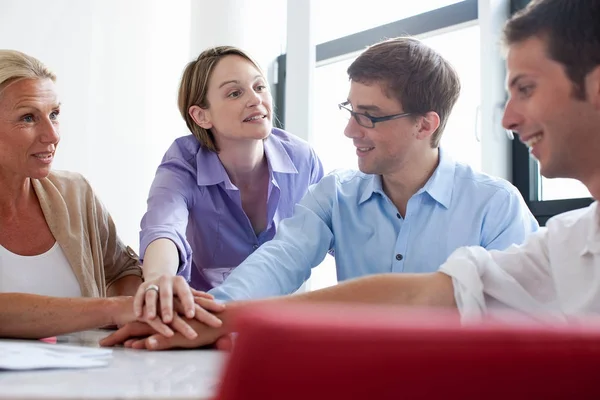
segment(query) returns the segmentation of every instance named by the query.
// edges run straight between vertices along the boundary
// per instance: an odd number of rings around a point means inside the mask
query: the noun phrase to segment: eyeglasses
[[[412,115],[412,113],[402,113],[391,115],[379,117],[373,117],[369,115],[362,113],[355,112],[347,106],[351,104],[347,101],[342,103],[338,104],[339,109],[349,112],[348,118],[349,120],[350,116],[354,118],[358,124],[366,128],[373,128],[375,125],[377,123],[400,118]]]

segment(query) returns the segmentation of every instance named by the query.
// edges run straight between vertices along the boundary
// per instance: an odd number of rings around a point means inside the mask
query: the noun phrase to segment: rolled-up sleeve
[[[441,267],[440,271],[450,276],[453,281],[455,299],[463,321],[477,320],[487,314],[492,314],[496,311],[502,312],[508,310],[518,311],[533,317],[541,313],[548,314],[556,310],[557,295],[550,270],[547,246],[547,230],[543,228],[530,236],[522,246],[514,245],[503,251],[493,250],[489,251],[481,247],[465,247],[457,249]]]
[[[140,244],[140,254],[142,261],[148,245],[157,239],[164,238],[171,240],[177,247],[180,259],[178,273],[189,281],[190,274],[192,251],[186,237],[186,230],[188,222],[189,210],[192,206],[193,198],[192,191],[197,185],[190,170],[179,159],[165,157],[159,167],[149,193],[147,204],[147,210],[141,221]]]

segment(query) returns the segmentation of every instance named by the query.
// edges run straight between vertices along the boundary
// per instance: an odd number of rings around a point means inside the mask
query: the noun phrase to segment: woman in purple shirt
[[[303,196],[310,185],[319,181],[323,174],[322,165],[311,147],[301,139],[272,126],[273,110],[272,99],[265,76],[256,62],[242,50],[227,45],[206,50],[186,66],[180,85],[178,104],[181,113],[192,135],[178,138],[167,151],[158,169],[148,197],[148,209],[141,222],[140,250],[145,280],[135,296],[134,307],[136,314],[156,318],[159,298],[163,323],[172,322],[173,297],[177,296],[190,318],[194,316],[194,303],[190,287],[202,291],[207,291],[223,282],[230,272],[263,243],[273,238],[279,221],[292,215],[294,206]],[[186,326],[173,327],[177,330],[186,330]]]

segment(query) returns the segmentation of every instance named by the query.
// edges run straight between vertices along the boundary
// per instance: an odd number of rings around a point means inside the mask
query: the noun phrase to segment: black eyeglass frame
[[[412,113],[408,112],[378,117],[374,117],[363,113],[355,112],[347,106],[351,103],[347,101],[337,105],[340,110],[345,110],[349,112],[351,116],[355,119],[358,124],[366,128],[374,128],[376,123],[383,122],[408,116],[415,115]],[[360,122],[359,116],[363,117],[370,121],[372,125],[366,125]]]

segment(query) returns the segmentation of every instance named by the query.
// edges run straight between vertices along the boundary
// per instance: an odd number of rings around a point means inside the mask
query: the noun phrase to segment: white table
[[[213,350],[186,350],[153,352],[120,348],[114,348],[112,359],[108,367],[76,370],[49,370],[14,372],[0,371],[0,400],[67,399],[92,399],[97,400],[120,399],[211,399],[216,393],[217,385],[225,360],[225,353]],[[98,341],[111,332],[96,330],[77,333],[58,337],[58,342],[76,345],[98,347]]]

